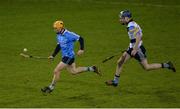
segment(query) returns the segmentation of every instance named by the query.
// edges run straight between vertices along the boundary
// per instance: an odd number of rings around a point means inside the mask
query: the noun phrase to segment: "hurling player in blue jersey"
[[[71,32],[64,28],[64,24],[63,21],[59,20],[59,21],[54,22],[53,27],[55,31],[57,34],[57,39],[58,43],[52,55],[48,57],[50,58],[48,59],[53,59],[61,49],[62,57],[62,59],[59,64],[58,64],[54,70],[54,76],[51,84],[48,86],[41,89],[42,92],[48,93],[52,92],[55,87],[56,84],[59,79],[60,74],[63,69],[65,68],[70,72],[73,74],[78,74],[82,72],[86,72],[89,71],[97,73],[99,75],[101,75],[98,68],[96,66],[84,67],[76,67],[75,61],[74,44],[77,41],[79,41],[80,45],[80,48],[77,53],[78,56],[82,55],[84,52],[84,39],[80,36],[72,32]]]
[[[127,10],[123,10],[125,11],[121,11],[119,16],[121,24],[126,25],[127,27],[128,34],[130,41],[129,47],[128,47],[127,51],[125,51],[118,61],[117,64],[115,75],[113,80],[106,81],[107,86],[108,85],[117,86],[119,81],[121,70],[122,72],[122,67],[124,63],[128,61],[131,57],[134,58],[139,61],[139,62],[143,67],[146,70],[150,70],[163,68],[167,68],[173,71],[174,72],[176,72],[176,70],[172,62],[162,63],[153,63],[149,64],[145,53],[146,53],[146,50],[144,46],[143,47],[142,35],[143,37],[142,30],[138,24],[134,21],[133,21],[131,12]]]

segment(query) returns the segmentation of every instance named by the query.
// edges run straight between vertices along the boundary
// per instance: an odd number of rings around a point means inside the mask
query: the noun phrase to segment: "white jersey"
[[[138,24],[134,21],[132,21],[128,23],[127,28],[128,34],[130,41],[129,47],[132,48],[134,47],[136,40],[136,36],[138,33],[138,36],[142,37],[142,30]],[[141,40],[138,46],[139,48],[142,44],[142,40]]]

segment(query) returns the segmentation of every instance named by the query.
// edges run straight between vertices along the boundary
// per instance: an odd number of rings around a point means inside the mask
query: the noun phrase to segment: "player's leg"
[[[162,63],[155,63],[149,64],[147,58],[146,57],[146,53],[145,55],[146,49],[145,50],[144,46],[141,46],[137,52],[135,56],[135,60],[136,58],[141,64],[145,70],[153,70],[163,68],[167,68],[173,70],[175,72],[176,71],[174,65],[173,66],[172,62]]]
[[[72,64],[67,66],[67,70],[71,73],[75,75],[83,72],[94,72],[98,74],[99,75],[100,75],[100,71],[99,70],[96,66],[84,67],[76,67],[76,65],[77,64],[73,63]]]
[[[54,70],[54,76],[52,81],[51,86],[55,86],[56,82],[59,80],[60,76],[61,70],[67,67],[67,64],[66,64],[62,62],[60,62],[56,67]]]
[[[128,61],[131,57],[127,52],[124,52],[122,56],[121,56],[117,62],[116,72],[115,73],[114,78],[115,79],[111,80],[104,82],[108,85],[117,86],[119,81],[121,71],[122,71],[123,64]]]
[[[66,66],[67,68],[67,64],[66,64],[62,62],[60,62],[56,67],[54,70],[53,74],[54,72],[54,75],[52,81],[52,82],[48,87],[44,87],[44,88],[40,90],[43,92],[49,93],[52,92],[55,87],[56,84],[59,79],[59,78],[62,68],[63,70]]]
[[[158,63],[156,63],[148,64],[148,63],[147,59],[144,59],[140,62],[144,69],[147,70],[159,69],[162,68],[162,64]]]
[[[176,70],[173,64],[171,63],[173,62],[161,63],[155,63],[149,64],[147,60],[148,59],[143,59],[141,62],[141,64],[145,70],[151,70],[163,68],[167,68],[173,70],[173,72],[176,72]]]
[[[76,74],[77,74],[88,71],[88,67],[80,67],[76,68],[76,64],[74,63],[70,64],[72,65],[68,65],[67,69],[70,73],[75,75]],[[91,70],[92,70],[92,69],[91,68]]]
[[[132,57],[126,52],[124,53],[123,54],[117,62],[116,73],[114,74],[119,76],[122,70],[122,67],[125,62],[127,62],[127,60],[128,60]]]

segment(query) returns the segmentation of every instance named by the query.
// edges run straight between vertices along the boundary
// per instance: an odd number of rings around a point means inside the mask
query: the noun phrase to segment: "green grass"
[[[132,0],[61,0],[6,0],[0,2],[0,73],[0,107],[89,107],[87,108],[103,107],[180,107],[180,75],[179,70],[180,66],[180,62],[179,58],[180,54],[179,36],[180,20],[180,0],[143,0],[143,2],[139,0],[136,1]],[[86,51],[84,55],[75,59],[78,66],[86,66],[98,63],[106,57],[111,55],[116,52],[126,49],[129,41],[125,27],[120,25],[118,21],[118,13],[124,9],[130,9],[133,13],[134,19],[139,23],[143,30],[143,36],[144,44],[147,49],[147,53],[149,62],[163,62],[170,60],[174,62],[177,68],[177,72],[173,73],[168,70],[144,71],[136,60],[131,60],[125,64],[121,77],[120,86],[116,87],[107,87],[103,82],[113,78],[113,74],[115,70],[117,57],[116,58],[101,66],[103,76],[99,77],[92,73],[86,73],[75,76],[70,75],[65,69],[61,74],[61,79],[53,93],[44,97],[40,91],[40,88],[50,83],[52,76],[52,71],[60,60],[60,54],[52,63],[47,60],[24,59],[19,56],[19,54],[24,48],[28,48],[29,53],[42,56],[47,56],[51,54],[56,44],[55,34],[52,29],[52,23],[59,18],[64,20],[66,28],[79,34],[84,37]],[[76,52],[78,47],[78,42],[76,45]]]

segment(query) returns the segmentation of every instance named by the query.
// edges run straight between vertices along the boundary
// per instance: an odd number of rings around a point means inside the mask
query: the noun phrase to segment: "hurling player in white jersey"
[[[122,25],[126,25],[127,27],[128,34],[130,41],[129,47],[123,54],[117,62],[116,72],[115,73],[114,78],[115,79],[104,82],[108,85],[115,86],[117,86],[119,81],[121,70],[122,72],[122,67],[125,62],[126,62],[131,58],[136,58],[134,59],[138,60],[145,70],[150,70],[163,68],[167,68],[173,71],[174,72],[176,72],[176,70],[174,66],[170,61],[166,63],[155,63],[149,64],[145,53],[146,53],[146,50],[143,45],[142,36],[143,36],[142,31],[139,25],[134,21],[133,21],[131,12],[127,10],[123,10],[125,11],[121,11],[119,17],[120,17],[120,21]]]

